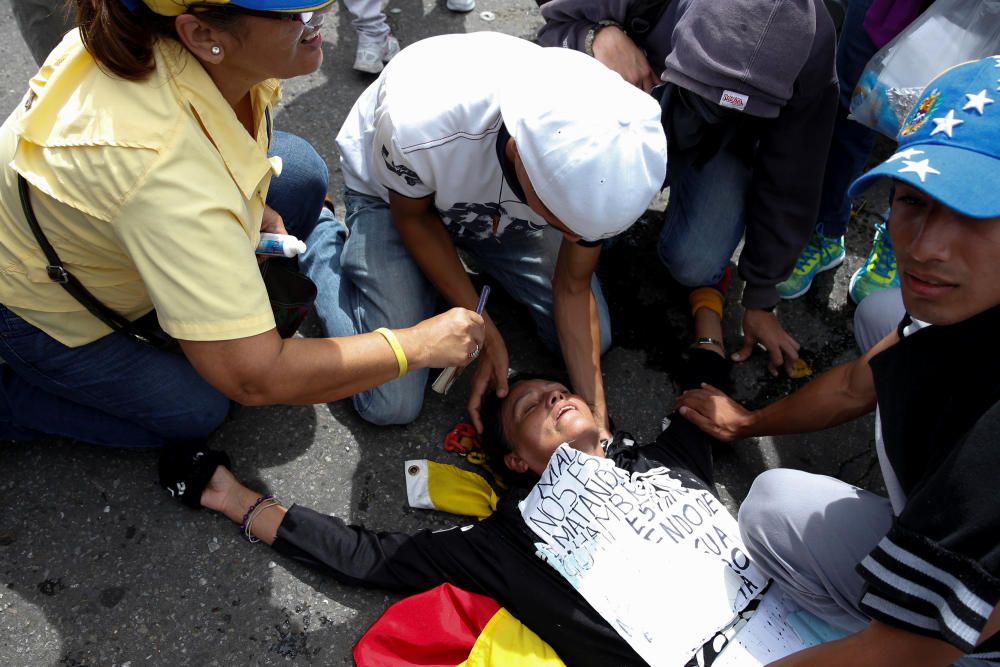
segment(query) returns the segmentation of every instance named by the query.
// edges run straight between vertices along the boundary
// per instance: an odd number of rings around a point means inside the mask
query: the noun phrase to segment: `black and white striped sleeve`
[[[904,508],[886,536],[858,567],[867,584],[860,608],[875,619],[895,627],[944,640],[966,653],[986,657],[1000,641],[1000,636],[976,648],[986,622],[1000,600],[1000,419],[1000,404],[994,405],[941,463],[913,487]]]

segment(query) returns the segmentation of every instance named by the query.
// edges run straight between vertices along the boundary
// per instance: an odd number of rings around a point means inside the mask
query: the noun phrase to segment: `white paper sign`
[[[711,667],[760,667],[815,645],[848,634],[831,626],[801,609],[796,602],[776,585],[772,585],[763,598],[759,607],[747,623],[724,648]],[[804,632],[802,626],[808,619],[812,632]],[[800,621],[796,627],[795,619]]]
[[[583,454],[564,444],[554,453],[540,481],[520,506],[525,523],[540,540],[536,545],[539,555],[562,574],[647,662],[655,667],[682,667],[709,638],[726,625],[765,587],[766,579],[749,560],[734,519],[708,490],[682,484],[681,477],[664,468],[633,474],[616,467],[612,461]]]

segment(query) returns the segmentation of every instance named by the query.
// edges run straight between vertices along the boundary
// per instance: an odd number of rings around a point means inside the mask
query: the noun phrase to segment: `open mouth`
[[[558,422],[562,417],[562,416],[571,411],[576,411],[577,408],[571,404],[568,403],[557,409],[555,416],[555,421]]]
[[[307,30],[307,32],[300,41],[301,44],[310,44],[315,42],[321,38],[320,28],[316,28],[311,30]]]

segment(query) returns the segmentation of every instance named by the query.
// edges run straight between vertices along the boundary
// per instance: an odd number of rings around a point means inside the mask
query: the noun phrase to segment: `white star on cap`
[[[910,148],[896,153],[886,160],[887,163],[892,162],[898,159],[904,159],[908,160],[916,155],[919,155],[925,152],[914,148]]]
[[[965,122],[959,119],[954,118],[955,110],[949,110],[947,114],[943,117],[931,119],[935,125],[935,129],[929,134],[932,136],[941,132],[946,133],[949,138],[952,138],[953,129],[958,125],[959,125]]]
[[[976,94],[966,93],[967,103],[963,106],[963,110],[975,109],[980,115],[984,115],[984,108],[986,105],[994,103],[993,99],[987,97],[985,88]]]
[[[929,159],[923,159],[925,160],[918,161],[904,160],[904,167],[899,169],[897,173],[905,173],[909,172],[916,173],[920,179],[921,183],[924,183],[927,175],[930,174],[940,174],[940,172],[929,165]]]

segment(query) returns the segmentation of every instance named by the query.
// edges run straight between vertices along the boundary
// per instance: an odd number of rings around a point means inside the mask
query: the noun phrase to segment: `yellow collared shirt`
[[[266,81],[251,90],[257,136],[251,138],[199,62],[175,41],[161,40],[155,48],[156,71],[145,81],[129,82],[103,72],[83,46],[75,29],[64,38],[30,83],[29,92],[0,129],[0,303],[66,345],[79,347],[108,333],[109,329],[46,275],[44,256],[24,218],[17,190],[18,172],[30,183],[34,209],[44,232],[66,266],[99,300],[131,320],[155,308],[162,328],[176,338],[201,341],[234,339],[259,334],[274,327],[274,319],[254,255],[270,177],[280,173],[280,158],[267,158],[268,137],[264,112],[281,97],[277,81]]]

